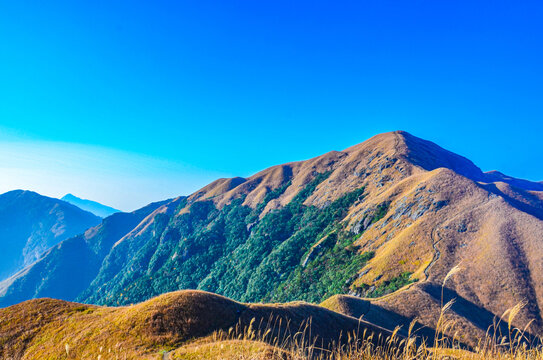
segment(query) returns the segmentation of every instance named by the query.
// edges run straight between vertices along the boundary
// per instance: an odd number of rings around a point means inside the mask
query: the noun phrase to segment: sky
[[[0,1],[0,192],[22,188],[58,198],[68,192],[128,211],[154,201],[191,193],[218,177],[247,176],[271,165],[306,159],[333,150],[341,150],[382,132],[402,129],[471,159],[485,171],[496,169],[515,177],[543,181],[543,1],[318,1],[203,1],[99,1]]]

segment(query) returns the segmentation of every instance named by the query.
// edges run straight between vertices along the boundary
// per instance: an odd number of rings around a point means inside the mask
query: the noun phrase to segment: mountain
[[[104,218],[120,211],[111,207],[107,206],[91,200],[82,199],[75,196],[71,194],[67,194],[60,199],[74,205],[82,209],[92,213],[97,216]]]
[[[151,213],[165,202],[157,202],[130,213],[116,213],[106,218],[98,225],[80,234],[54,246],[46,252],[42,258],[9,278],[0,282],[0,306],[6,306],[32,298],[49,297],[64,299],[73,299],[82,291],[86,289],[97,274],[104,258],[116,242],[132,230]]]
[[[31,264],[41,257],[46,250],[60,242],[84,231],[90,227],[97,225],[102,219],[75,206],[63,201],[43,196],[32,191],[15,190],[0,195],[0,242],[2,250],[0,254],[0,279],[4,279],[23,267]]]
[[[84,281],[85,286],[65,297],[48,279],[48,268],[36,269],[35,279],[46,278],[40,286],[50,288],[49,296],[102,305],[126,305],[146,300],[166,292],[182,289],[198,289],[216,293],[244,302],[282,302],[298,300],[324,304],[349,315],[363,315],[376,324],[391,329],[397,324],[407,324],[415,318],[430,328],[436,327],[442,300],[458,299],[447,315],[457,323],[449,332],[459,331],[467,343],[475,344],[477,337],[483,336],[495,318],[519,302],[526,301],[513,324],[522,327],[532,319],[530,332],[542,334],[543,271],[543,184],[513,178],[497,172],[484,173],[469,160],[403,131],[378,135],[360,144],[341,151],[333,151],[312,159],[272,167],[247,178],[219,179],[187,197],[182,197],[163,203],[123,236],[108,242],[90,271]],[[11,294],[5,305],[35,296],[33,292],[22,293],[14,284],[27,284],[27,268],[1,285],[1,294]],[[441,298],[441,286],[446,276],[458,264],[461,270],[448,279]],[[59,261],[51,251],[41,261],[53,265]],[[55,278],[60,282],[68,276],[64,270]]]

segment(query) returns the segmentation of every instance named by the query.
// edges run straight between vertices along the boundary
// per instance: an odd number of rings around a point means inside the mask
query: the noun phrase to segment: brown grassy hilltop
[[[391,332],[356,317],[371,313],[368,302],[354,297],[342,296],[331,298],[320,306],[299,302],[280,304],[243,304],[215,294],[192,290],[185,290],[162,295],[139,304],[122,307],[104,307],[50,299],[31,300],[0,310],[0,358],[5,360],[26,359],[157,359],[192,360],[196,359],[253,360],[307,360],[416,359],[425,360],[442,358],[481,359],[540,359],[543,355],[541,347],[525,347],[524,331],[510,330],[508,340],[514,344],[511,350],[509,346],[501,347],[488,335],[472,352],[457,338],[444,337],[439,334],[450,325],[450,321],[443,322],[435,339],[427,329],[417,329],[414,322],[403,332],[398,328]],[[382,321],[396,321],[392,316],[381,313]],[[510,326],[514,313],[503,323]],[[442,310],[440,317],[442,321],[446,310]]]
[[[301,302],[282,304],[243,304],[215,294],[188,290],[166,294],[136,305],[116,308],[95,306],[50,299],[31,300],[0,310],[0,355],[2,359],[71,359],[94,358],[101,353],[102,358],[136,359],[145,358],[162,358],[163,351],[184,353],[190,350],[196,340],[201,342],[214,333],[221,331],[236,339],[237,335],[247,336],[251,332],[260,345],[254,350],[262,351],[280,345],[288,349],[290,343],[308,341],[323,349],[332,347],[334,343],[345,342],[356,334],[375,334],[375,344],[390,336],[391,332],[361,320],[332,311],[322,307]]]
[[[37,299],[0,310],[0,344],[15,354],[36,358],[40,351],[51,351],[50,359],[63,353],[65,342],[74,350],[77,342],[88,353],[118,345],[137,354],[153,354],[163,349],[196,360],[195,349],[212,349],[210,334],[221,329],[226,331],[245,314],[243,325],[249,326],[251,319],[281,313],[297,327],[311,314],[313,325],[322,338],[337,337],[341,329],[359,327],[358,318],[363,318],[367,327],[392,331],[400,324],[397,336],[408,336],[409,324],[416,318],[416,330],[431,340],[445,304],[454,299],[445,315],[447,335],[474,349],[489,330],[491,339],[507,343],[498,334],[507,334],[511,327],[527,328],[526,338],[543,335],[543,183],[512,178],[496,171],[484,173],[469,160],[402,131],[382,134],[342,151],[334,151],[312,159],[272,167],[247,178],[219,179],[191,195],[163,202],[131,216],[118,231],[110,231],[122,215],[106,219],[102,225],[49,251],[42,259],[0,284],[0,307],[43,296],[96,304],[125,305],[142,301],[168,291],[191,288],[219,293],[241,302],[198,292],[174,292],[136,305],[114,308]],[[270,350],[268,342],[240,342],[230,337],[227,343],[221,343],[224,354],[236,347],[260,353]],[[315,295],[309,301],[322,304],[248,305],[254,302],[281,302],[301,299],[307,293],[295,293],[295,279]],[[287,222],[302,219],[287,236],[272,236],[281,223],[281,210],[293,208]],[[313,232],[304,221],[313,224],[330,207],[335,218]],[[67,261],[79,253],[83,243],[92,261]],[[57,284],[77,284],[77,294],[59,293]],[[168,315],[173,307],[187,319],[182,325]],[[230,234],[241,234],[244,241],[233,245],[224,239]],[[191,296],[202,297],[199,306],[188,306],[184,299]],[[184,327],[206,321],[203,332]],[[350,194],[355,194],[342,209],[336,208]],[[335,254],[343,254],[351,263],[334,259]],[[311,271],[311,261],[316,268],[320,260],[326,266]],[[512,309],[516,309],[511,324],[506,323]],[[335,277],[347,268],[351,273]],[[506,319],[497,326],[492,325],[500,318]],[[261,257],[250,257],[259,250]]]

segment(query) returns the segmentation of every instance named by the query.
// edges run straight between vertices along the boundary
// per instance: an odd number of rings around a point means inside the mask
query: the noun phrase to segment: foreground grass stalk
[[[210,350],[204,354],[188,350],[177,352],[171,359],[274,360],[438,360],[543,360],[542,339],[533,339],[526,335],[530,323],[522,330],[514,327],[513,322],[526,303],[520,303],[508,310],[487,330],[486,334],[473,349],[462,348],[459,334],[455,330],[458,324],[453,320],[447,320],[447,314],[454,306],[455,298],[444,303],[444,290],[447,281],[462,269],[455,265],[442,281],[440,308],[440,312],[435,328],[435,335],[431,347],[416,337],[414,331],[416,320],[411,322],[405,338],[399,337],[400,327],[396,328],[389,337],[385,339],[366,330],[343,334],[331,346],[325,347],[311,336],[311,318],[297,329],[291,329],[289,321],[282,318],[273,318],[257,323],[253,318],[248,327],[237,326],[225,331],[216,332],[209,338],[208,349],[215,348],[215,352]],[[502,334],[502,321],[505,317],[507,324],[507,334]],[[229,346],[234,350],[227,352],[223,351]]]

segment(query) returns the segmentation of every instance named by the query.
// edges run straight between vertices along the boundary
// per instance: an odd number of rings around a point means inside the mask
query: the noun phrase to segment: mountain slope
[[[0,195],[0,242],[2,249],[0,256],[0,280],[5,278],[21,268],[34,262],[48,249],[61,241],[84,231],[90,227],[96,225],[100,222],[100,218],[75,206],[60,200],[43,196],[31,191],[16,190]]]
[[[519,327],[534,319],[531,330],[539,334],[543,329],[541,306],[543,302],[543,228],[543,192],[541,184],[512,178],[496,172],[484,173],[469,160],[403,131],[379,135],[343,151],[334,151],[312,159],[272,167],[247,178],[220,179],[185,198],[172,200],[156,210],[111,246],[90,285],[76,296],[76,300],[95,304],[122,305],[138,302],[166,292],[181,289],[198,289],[215,292],[244,302],[304,300],[317,303],[337,294],[349,294],[361,298],[370,298],[375,314],[389,314],[385,317],[372,315],[375,322],[390,328],[394,319],[404,319],[406,324],[415,317],[431,328],[435,327],[441,299],[441,283],[451,268],[459,263],[463,269],[446,283],[445,300],[459,298],[450,315],[457,321],[457,328],[468,339],[483,335],[494,318],[525,298],[528,302],[517,318]]]
[[[0,282],[0,307],[10,305],[33,298],[48,297],[72,300],[88,287],[97,274],[104,258],[116,242],[128,233],[151,213],[162,206],[165,202],[157,202],[131,213],[116,213],[104,219],[100,225],[89,229],[86,232],[64,241],[56,245],[45,253],[42,258],[9,278]]]
[[[370,247],[363,252],[355,243],[364,227],[379,220],[389,207],[390,195],[376,201],[391,185],[415,176],[425,174],[443,164],[459,172],[480,177],[484,174],[468,160],[442,149],[435,145],[403,133],[395,133],[378,136],[342,152],[331,152],[317,158],[270,168],[247,179],[236,178],[219,180],[188,197],[178,213],[161,217],[160,227],[147,227],[132,237],[128,236],[108,255],[99,275],[79,300],[110,304],[123,304],[180,288],[196,288],[219,293],[244,301],[274,300],[279,301],[296,300],[321,301],[329,296],[347,291],[345,283],[352,282],[357,273],[374,255],[375,249]],[[362,216],[366,225],[350,224],[352,216]],[[119,259],[126,259],[124,267],[118,267]],[[125,252],[127,247],[133,247],[137,251]]]
[[[107,206],[91,200],[82,199],[71,194],[67,194],[60,199],[67,202],[68,202],[82,209],[90,212],[97,216],[104,218],[120,211],[111,207]]]
[[[98,277],[79,299],[94,303],[125,304],[179,288],[198,288],[223,294],[244,301],[276,301],[305,300],[317,302],[335,294],[349,293],[361,296],[378,297],[414,282],[408,290],[375,302],[379,306],[409,318],[419,317],[429,326],[435,325],[437,310],[432,305],[440,305],[434,290],[454,265],[461,263],[467,270],[458,275],[462,280],[450,282],[451,290],[473,308],[500,314],[523,299],[530,301],[519,317],[521,324],[535,318],[534,331],[541,328],[540,302],[542,298],[537,279],[541,279],[543,262],[537,250],[543,231],[540,214],[542,209],[538,184],[486,174],[468,160],[406,133],[398,132],[380,135],[342,152],[332,152],[310,160],[273,167],[246,179],[220,179],[190,196],[177,214],[162,217],[160,227],[142,229],[136,236],[123,239],[126,244],[113,249],[108,257],[117,259],[115,270],[105,262]],[[470,334],[481,335],[492,322],[492,316],[480,321],[459,309],[462,326]],[[122,255],[133,242],[137,250]],[[404,296],[412,296],[419,301],[404,302]],[[127,259],[124,266],[117,266],[120,258]]]

